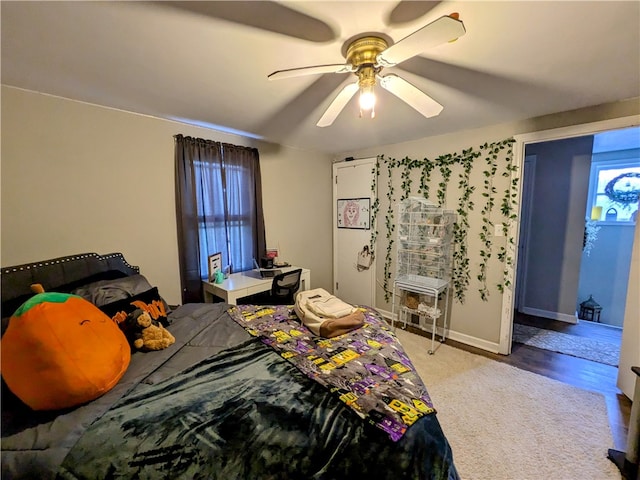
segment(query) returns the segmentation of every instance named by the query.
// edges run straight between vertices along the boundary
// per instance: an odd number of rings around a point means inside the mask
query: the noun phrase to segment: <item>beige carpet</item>
[[[425,383],[438,413],[439,421],[452,447],[456,467],[464,480],[548,480],[601,480],[622,478],[617,468],[607,457],[607,450],[614,447],[608,422],[605,400],[601,394],[590,392],[480,356],[445,345],[439,345],[434,355],[427,354],[431,340],[397,329],[397,335]]]

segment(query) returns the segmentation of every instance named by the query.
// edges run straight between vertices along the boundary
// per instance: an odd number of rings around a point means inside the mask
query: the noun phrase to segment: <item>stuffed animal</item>
[[[1,342],[2,377],[11,391],[23,402],[34,410],[56,410],[74,407],[98,398],[114,387],[125,373],[130,363],[131,349],[125,335],[111,319],[97,307],[79,296],[55,292],[41,292],[24,302],[11,317]]]
[[[152,319],[149,313],[140,309],[137,309],[130,314],[127,320],[127,328],[125,332],[135,348],[144,351],[152,351],[164,349],[175,343],[175,337],[157,321]]]

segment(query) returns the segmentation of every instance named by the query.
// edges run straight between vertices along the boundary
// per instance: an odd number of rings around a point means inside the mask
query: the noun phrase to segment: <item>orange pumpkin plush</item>
[[[95,399],[113,388],[126,371],[131,358],[130,347],[124,334],[112,320],[93,304],[76,295],[49,292],[37,294],[22,305],[14,314],[1,341],[2,376],[10,390],[33,410],[54,410],[76,406]]]

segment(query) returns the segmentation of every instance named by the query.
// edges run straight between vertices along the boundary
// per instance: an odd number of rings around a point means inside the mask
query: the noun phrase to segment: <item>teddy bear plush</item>
[[[152,319],[148,312],[138,309],[129,315],[127,322],[127,336],[137,350],[150,351],[161,350],[175,343],[175,337],[158,322]]]

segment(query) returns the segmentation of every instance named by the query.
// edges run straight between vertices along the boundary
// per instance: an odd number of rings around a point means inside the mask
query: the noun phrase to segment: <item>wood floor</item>
[[[626,450],[627,437],[631,407],[631,402],[616,386],[618,368],[608,365],[517,343],[513,343],[511,355],[499,355],[448,339],[445,344],[480,355],[584,389],[601,393],[605,397],[614,445],[603,446],[604,450],[611,448],[622,451]],[[621,341],[621,329],[614,328],[582,320],[576,325],[563,322],[517,314],[514,320],[519,323],[576,335],[611,341]],[[423,334],[420,330],[413,333]]]

